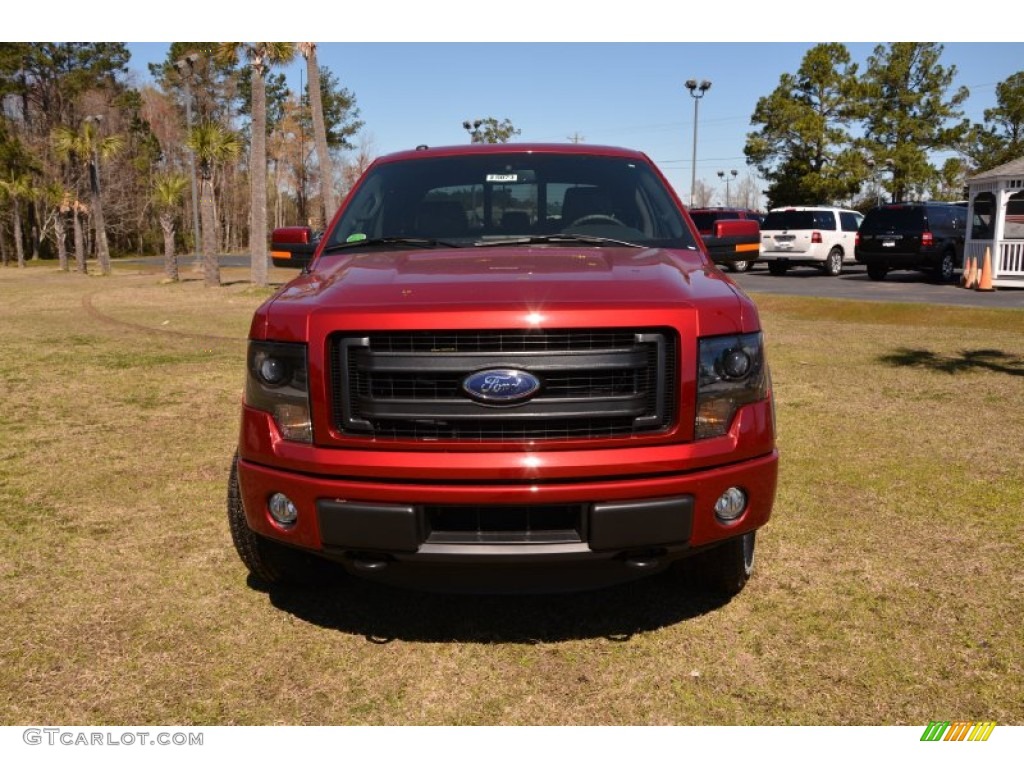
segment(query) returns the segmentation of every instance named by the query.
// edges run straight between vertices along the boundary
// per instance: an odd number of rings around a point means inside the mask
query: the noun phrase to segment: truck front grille
[[[549,505],[517,506],[497,505],[484,507],[472,506],[426,506],[424,512],[428,530],[426,541],[432,544],[519,544],[542,543],[579,543],[586,540],[584,529],[585,505]]]
[[[530,440],[579,440],[626,437],[668,430],[676,418],[678,370],[675,332],[665,329],[604,330],[403,332],[394,334],[336,335],[331,339],[331,372],[334,422],[342,434],[391,439],[518,442]],[[527,372],[542,382],[536,394],[523,402],[503,404],[477,402],[463,390],[463,381],[474,372],[508,368]]]

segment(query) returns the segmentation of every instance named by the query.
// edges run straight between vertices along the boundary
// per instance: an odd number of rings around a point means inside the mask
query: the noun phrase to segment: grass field
[[[781,464],[776,513],[759,537],[757,573],[743,593],[724,605],[687,592],[671,577],[659,577],[610,590],[569,596],[427,596],[344,579],[315,590],[261,590],[251,585],[231,546],[224,511],[228,467],[235,443],[249,316],[266,295],[247,286],[247,272],[225,270],[226,287],[207,290],[197,275],[176,286],[119,267],[109,279],[60,274],[49,266],[0,270],[0,504],[5,526],[0,538],[0,724],[854,724],[919,725],[941,718],[1024,725],[1024,313],[758,296],[777,396]]]

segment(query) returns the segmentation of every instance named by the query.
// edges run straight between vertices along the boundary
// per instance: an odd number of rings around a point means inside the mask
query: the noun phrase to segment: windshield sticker
[[[355,233],[347,237],[345,242],[348,243],[358,242],[366,239],[366,235],[362,233]]]
[[[505,183],[516,182],[518,178],[517,174],[513,173],[511,174],[487,174],[486,179],[487,182],[498,183]]]

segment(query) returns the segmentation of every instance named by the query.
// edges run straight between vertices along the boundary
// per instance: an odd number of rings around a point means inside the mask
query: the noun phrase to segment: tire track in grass
[[[102,323],[139,332],[206,341],[229,342],[238,342],[245,341],[244,337],[214,335],[189,332],[166,328],[156,328],[116,318],[103,312],[96,307],[92,298],[104,292],[100,290],[96,290],[84,295],[81,303],[87,315]]]

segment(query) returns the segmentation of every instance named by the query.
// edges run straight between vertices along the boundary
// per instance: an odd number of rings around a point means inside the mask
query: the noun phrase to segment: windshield
[[[414,239],[419,246],[467,247],[519,242],[564,241],[578,235],[597,245],[605,238],[631,245],[696,249],[685,219],[657,174],[646,164],[631,158],[520,152],[516,153],[415,158],[380,165],[369,172],[328,237],[324,253],[363,247],[404,247]]]

